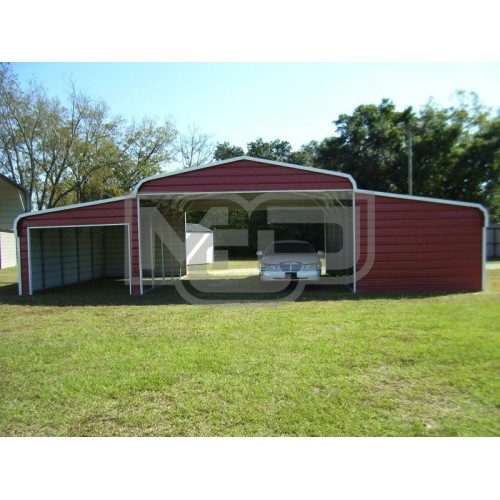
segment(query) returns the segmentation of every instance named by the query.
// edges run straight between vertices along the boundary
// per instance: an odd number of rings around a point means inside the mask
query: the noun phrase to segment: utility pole
[[[411,125],[405,122],[401,122],[397,124],[398,128],[404,131],[406,139],[408,152],[408,193],[410,196],[413,195],[413,138],[414,130]],[[417,122],[414,127],[418,127],[421,125]]]
[[[412,145],[412,141],[413,135],[411,130],[408,130],[408,186],[408,193],[410,196],[413,195],[413,162]]]

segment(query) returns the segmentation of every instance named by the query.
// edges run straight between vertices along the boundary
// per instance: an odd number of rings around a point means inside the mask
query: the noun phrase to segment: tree
[[[293,151],[291,145],[288,141],[284,141],[277,139],[270,142],[266,142],[261,138],[259,138],[247,144],[248,151],[246,154],[241,147],[232,145],[228,142],[218,143],[214,155],[214,160],[218,161],[246,155],[253,157],[301,165],[314,166],[318,147],[318,142],[314,141],[302,146],[299,151]]]
[[[26,89],[21,88],[16,76],[9,65],[1,64],[0,69],[0,171],[25,188],[32,206],[37,209],[48,208],[64,204],[83,202],[126,193],[143,177],[157,173],[173,158],[172,145],[177,133],[169,120],[158,126],[153,119],[145,118],[142,122],[128,126],[124,120],[110,117],[107,105],[101,101],[95,101],[71,88],[66,105],[56,98],[49,98],[42,86],[35,82],[30,83]]]
[[[160,173],[165,165],[174,160],[175,156],[175,140],[178,134],[171,121],[166,119],[159,125],[154,118],[145,117],[138,123],[133,123],[122,131],[115,139],[123,159],[118,163],[114,173],[121,189],[127,191],[132,190],[139,181],[146,177]]]
[[[410,122],[413,118],[411,107],[401,112],[396,111],[394,104],[389,99],[383,99],[380,105],[362,105],[356,108],[352,115],[343,114],[334,122],[336,126],[338,135],[324,139],[317,148],[316,164],[321,167],[351,174],[356,180],[359,187],[390,192],[407,192],[406,185],[404,143],[404,134],[398,126],[399,123]]]
[[[237,157],[242,156],[245,154],[243,149],[241,147],[232,145],[229,142],[217,143],[215,150],[213,158],[215,161],[219,161],[223,160]]]
[[[178,141],[176,147],[176,151],[179,156],[183,166],[183,168],[188,168],[193,167],[207,163],[211,160],[214,154],[215,148],[210,136],[204,133],[195,125],[191,125],[186,133],[179,135]]]
[[[489,208],[491,221],[500,222],[500,114],[484,123],[480,130],[474,134],[458,162],[458,168],[467,175],[463,181],[463,189],[473,200],[483,204]]]
[[[492,118],[490,113],[479,101],[474,92],[468,95],[462,92],[457,92],[459,105],[439,110],[431,101],[421,110],[419,117],[421,126],[415,146],[415,157],[416,163],[415,178],[419,194],[426,196],[483,203],[488,206],[491,202],[491,195],[498,183],[497,159],[500,152],[500,139],[498,135],[498,118]]]
[[[316,166],[348,173],[354,177],[361,188],[400,193],[408,193],[408,176],[409,132],[412,136],[413,176],[413,195],[482,203],[494,211],[498,205],[500,138],[499,117],[492,117],[491,112],[480,103],[476,95],[457,92],[458,105],[447,108],[438,108],[431,99],[417,114],[410,108],[398,112],[391,100],[385,99],[378,105],[362,105],[357,107],[352,115],[342,114],[335,122],[337,135],[324,139],[318,146],[315,161]]]
[[[292,152],[292,145],[288,142],[277,139],[270,142],[264,142],[262,138],[257,138],[256,140],[247,144],[247,151],[248,156],[284,162],[287,162]]]
[[[289,155],[288,159],[288,163],[296,164],[306,166],[314,166],[317,162],[319,143],[314,140],[302,146],[299,151],[294,151]]]

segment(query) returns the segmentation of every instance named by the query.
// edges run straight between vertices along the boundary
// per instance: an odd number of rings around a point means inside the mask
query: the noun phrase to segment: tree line
[[[139,181],[145,177],[158,174],[175,160],[185,168],[212,161],[214,147],[209,136],[193,126],[185,133],[179,133],[171,120],[145,117],[138,121],[129,122],[120,116],[113,116],[105,101],[93,99],[71,86],[64,100],[49,97],[42,85],[35,81],[31,81],[23,87],[9,64],[0,64],[0,172],[25,188],[28,194],[29,208],[35,210],[108,198],[129,193]]]
[[[481,203],[489,209],[491,219],[500,221],[500,114],[493,112],[482,104],[476,94],[459,91],[456,95],[457,105],[446,108],[439,107],[431,99],[418,113],[410,107],[399,112],[391,100],[385,99],[379,104],[359,105],[352,114],[342,114],[334,122],[336,134],[319,141],[313,140],[295,152],[289,142],[280,140],[265,142],[260,138],[247,145],[247,151],[226,142],[217,144],[214,159],[220,160],[242,154],[279,161],[309,166],[347,173],[353,176],[359,188],[403,194],[407,194],[409,187],[409,155],[412,163],[412,195]]]
[[[190,167],[243,155],[343,172],[352,175],[360,188],[398,193],[408,193],[408,177],[409,155],[413,166],[412,183],[414,195],[482,203],[489,209],[492,220],[500,220],[500,114],[485,107],[474,93],[456,92],[456,105],[446,108],[440,107],[431,100],[418,112],[409,107],[399,111],[391,100],[383,99],[380,104],[361,104],[350,114],[341,114],[333,123],[335,130],[331,137],[311,141],[295,151],[288,141],[279,139],[268,141],[258,138],[246,145],[246,150],[228,142],[214,143],[209,136],[193,125],[184,133],[179,133],[172,121],[148,117],[131,122],[113,115],[105,102],[91,98],[71,86],[65,100],[48,96],[44,87],[37,82],[30,82],[23,87],[9,64],[0,64],[0,172],[27,189],[32,209],[40,209],[118,196],[130,192],[140,179],[163,171],[175,162],[182,167]]]

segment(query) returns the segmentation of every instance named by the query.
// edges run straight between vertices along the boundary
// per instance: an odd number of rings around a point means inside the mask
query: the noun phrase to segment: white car
[[[261,281],[288,280],[309,280],[316,281],[320,279],[321,273],[321,264],[320,257],[325,254],[321,251],[317,252],[311,244],[305,241],[295,240],[282,240],[275,241],[268,245],[264,252],[258,251],[260,275]]]

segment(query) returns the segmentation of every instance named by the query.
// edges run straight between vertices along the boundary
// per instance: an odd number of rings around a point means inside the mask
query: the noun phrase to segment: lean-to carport
[[[133,266],[138,266],[138,248],[136,206],[135,197],[124,197],[113,199],[45,210],[20,216],[16,222],[18,249],[19,294],[31,295],[35,292],[50,288],[78,283],[107,277],[123,279],[132,294],[140,289],[138,281],[133,278]]]
[[[79,226],[42,226],[28,229],[28,244],[31,264],[29,288],[33,292],[40,290],[103,278],[116,278],[126,280],[130,286],[129,245],[129,228],[127,224]]]

